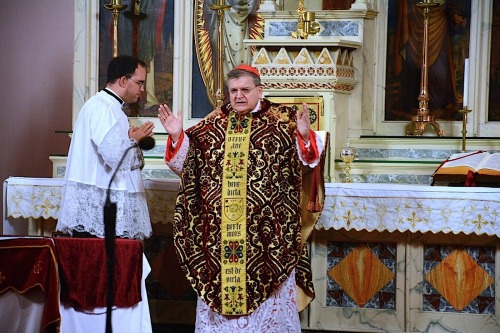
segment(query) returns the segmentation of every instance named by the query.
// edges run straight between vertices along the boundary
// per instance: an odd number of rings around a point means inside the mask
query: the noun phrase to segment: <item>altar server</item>
[[[123,156],[125,157],[112,182],[110,194],[111,202],[117,202],[116,235],[123,238],[142,239],[149,237],[152,231],[141,172],[144,162],[138,142],[144,138],[153,135],[154,124],[149,121],[138,127],[130,126],[127,117],[122,109],[124,103],[134,103],[138,101],[145,87],[146,73],[145,62],[132,56],[119,56],[112,59],[107,68],[107,86],[86,102],[78,115],[71,139],[65,174],[65,184],[60,216],[56,229],[78,237],[104,237],[103,209],[110,180]]]

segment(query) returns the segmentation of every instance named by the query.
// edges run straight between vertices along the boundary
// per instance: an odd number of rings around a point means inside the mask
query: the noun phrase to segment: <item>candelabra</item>
[[[466,127],[467,123],[467,114],[473,111],[467,108],[469,107],[465,106],[461,109],[458,111],[462,114],[463,118],[462,131],[461,130],[462,136],[462,152],[466,153],[466,135],[467,131]]]
[[[119,56],[118,55],[118,29],[119,13],[128,7],[127,5],[123,5],[120,0],[112,0],[110,4],[104,4],[104,7],[112,12],[113,18],[113,57]]]
[[[224,99],[224,92],[223,88],[224,80],[224,69],[223,65],[224,57],[223,27],[223,21],[224,11],[225,11],[231,8],[231,6],[225,4],[225,0],[218,0],[213,4],[209,6],[211,10],[217,11],[218,40],[217,65],[217,88],[215,96],[216,106],[222,106]]]
[[[423,8],[424,24],[424,31],[422,53],[421,82],[421,91],[418,98],[419,104],[419,108],[416,116],[412,116],[412,120],[407,131],[407,135],[412,135],[421,136],[426,126],[431,125],[435,130],[439,136],[443,136],[444,132],[440,128],[439,124],[435,121],[435,117],[429,114],[428,103],[429,99],[428,86],[428,28],[429,12],[430,8],[437,6],[441,4],[432,0],[426,0],[416,3],[418,7]]]

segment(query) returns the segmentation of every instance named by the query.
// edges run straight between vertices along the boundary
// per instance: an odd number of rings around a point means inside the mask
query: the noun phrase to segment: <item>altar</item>
[[[489,119],[488,103],[492,70],[499,62],[490,60],[496,45],[494,35],[495,19],[494,1],[470,1],[463,39],[453,38],[462,48],[455,50],[470,58],[471,81],[466,85],[459,74],[465,71],[464,59],[458,57],[457,90],[470,93],[471,111],[468,123],[450,119],[441,123],[446,137],[434,138],[435,132],[413,137],[405,136],[408,117],[412,111],[400,108],[401,89],[409,83],[387,80],[396,76],[393,56],[402,54],[395,40],[394,6],[404,1],[355,0],[350,9],[328,10],[322,5],[332,1],[295,1],[290,1],[260,2],[274,8],[255,13],[255,34],[244,36],[238,45],[251,54],[247,61],[260,70],[266,98],[289,104],[306,101],[311,105],[315,129],[330,132],[330,138],[325,177],[333,183],[327,183],[325,208],[309,242],[316,298],[301,315],[304,331],[409,332],[500,332],[499,264],[500,252],[498,213],[500,193],[496,189],[431,187],[431,175],[442,161],[466,146],[461,136],[468,132],[467,149],[498,151],[500,121]],[[198,32],[204,17],[195,13],[209,1],[195,1],[165,2],[173,7],[167,13],[183,20],[164,20],[173,23],[172,34],[164,33],[156,39],[168,38],[168,43],[156,43],[163,62],[152,62],[163,76],[154,87],[167,86],[166,100],[173,110],[182,110],[185,128],[199,122],[203,94],[192,85],[204,82],[196,71],[211,63],[198,54],[192,37]],[[3,234],[51,236],[58,217],[62,190],[62,179],[52,178],[13,178],[4,181]],[[74,0],[73,122],[83,105],[102,85],[101,64],[111,29],[100,29],[112,17],[102,8],[103,0]],[[163,158],[167,134],[156,132],[157,146],[145,155],[146,163],[143,174],[153,229],[151,261],[152,270],[173,266],[176,261],[171,242],[164,239],[172,222],[178,179],[165,165]],[[192,304],[150,299],[151,317],[180,322],[193,321]],[[357,149],[357,157],[350,167],[353,184],[336,183],[345,179],[344,164],[338,160],[340,150],[348,143]],[[309,12],[306,28],[320,28],[300,30],[297,11],[301,2]],[[53,177],[64,176],[65,157],[55,155]],[[155,114],[128,117],[133,125],[152,120],[161,129]],[[158,280],[176,279],[177,274],[156,274]],[[168,289],[180,295],[190,285]],[[165,3],[143,1],[139,6],[160,5]],[[300,32],[312,32],[300,38],[291,37]],[[148,79],[148,89],[155,80]],[[35,166],[29,173],[38,174]]]
[[[333,229],[377,231],[422,233],[467,234],[485,235],[500,237],[500,190],[496,188],[478,187],[449,187],[396,184],[354,183],[330,183],[325,186],[326,193],[325,206],[322,214],[316,226],[317,229]]]
[[[500,298],[496,295],[500,284],[500,267],[496,263],[500,255],[500,190],[495,188],[455,188],[418,185],[351,183],[327,183],[325,206],[309,243],[311,255],[316,298],[301,315],[303,329],[372,332],[498,332],[500,328]],[[60,197],[60,179],[19,179],[9,178],[4,184],[6,214],[3,224],[16,225],[12,215],[41,217],[46,211],[33,204],[35,199],[51,207],[50,211],[57,217]],[[173,212],[178,182],[153,179],[146,179],[145,184],[153,225],[164,225],[172,222]]]
[[[309,328],[340,331],[385,332],[496,332],[500,330],[499,300],[497,293],[500,281],[499,267],[496,263],[500,254],[500,190],[493,188],[468,187],[456,188],[413,185],[355,183],[331,183],[326,185],[326,198],[324,210],[317,224],[311,243],[312,264],[316,298],[309,307]]]

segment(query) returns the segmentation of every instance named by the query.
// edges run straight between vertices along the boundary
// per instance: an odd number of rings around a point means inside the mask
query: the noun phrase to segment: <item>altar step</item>
[[[432,137],[398,137],[363,136],[349,140],[350,146],[356,149],[356,158],[350,166],[350,182],[377,183],[391,183],[429,185],[432,183],[432,175],[441,163],[453,154],[462,152],[462,138]],[[482,150],[492,152],[500,152],[500,138],[466,138],[466,151]],[[331,160],[334,159],[334,164],[329,166],[331,182],[344,182],[346,178],[345,163],[339,158],[340,147],[335,155],[330,151]]]

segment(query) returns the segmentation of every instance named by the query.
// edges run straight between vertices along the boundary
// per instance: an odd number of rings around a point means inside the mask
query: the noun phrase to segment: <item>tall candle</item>
[[[467,58],[465,59],[464,68],[464,81],[463,100],[463,107],[465,110],[468,105],[468,89],[469,69],[469,58]]]

